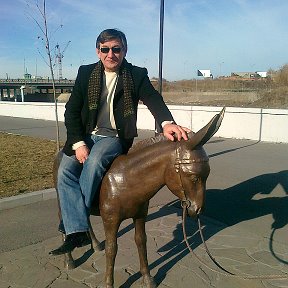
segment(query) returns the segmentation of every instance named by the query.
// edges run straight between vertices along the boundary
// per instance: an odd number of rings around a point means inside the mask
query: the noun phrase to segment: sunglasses
[[[118,54],[121,52],[122,48],[120,47],[111,47],[113,48],[106,47],[102,47],[101,46],[100,51],[105,54],[109,53],[110,49],[111,49],[113,53]]]

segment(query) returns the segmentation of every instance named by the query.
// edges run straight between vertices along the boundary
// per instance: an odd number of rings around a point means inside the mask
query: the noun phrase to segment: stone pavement
[[[208,287],[235,288],[241,287],[257,288],[288,287],[288,279],[270,280],[245,280],[216,273],[203,265],[188,251],[183,240],[181,222],[181,215],[182,211],[177,201],[172,201],[166,205],[151,207],[149,211],[149,216],[146,224],[148,240],[148,256],[151,272],[160,287],[191,287],[204,288]],[[18,249],[5,252],[0,254],[0,288],[40,288],[44,287],[59,288],[97,287],[103,281],[105,265],[105,255],[104,251],[92,253],[89,246],[77,249],[73,253],[77,268],[71,270],[65,270],[62,256],[49,256],[48,252],[58,246],[61,241],[61,235]],[[237,225],[229,227],[206,216],[202,217],[205,238],[212,254],[220,264],[233,273],[241,275],[255,275],[288,274],[288,243],[273,242],[254,233],[245,230],[245,226]],[[132,220],[125,220],[119,229],[118,244],[118,251],[115,270],[115,287],[141,287],[137,251],[134,241],[134,233]],[[200,258],[210,267],[217,270],[218,268],[209,260],[201,242],[194,219],[187,218],[187,235],[191,246]],[[92,225],[98,238],[104,246],[104,234],[102,222],[99,217],[92,217]]]

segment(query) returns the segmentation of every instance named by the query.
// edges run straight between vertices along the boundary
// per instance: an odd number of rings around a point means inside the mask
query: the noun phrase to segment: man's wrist
[[[81,141],[77,142],[72,145],[72,149],[75,150],[79,148],[79,147],[86,146],[86,143],[84,141]]]
[[[163,121],[161,124],[161,125],[163,129],[165,125],[170,124],[175,124],[175,122],[173,121]]]

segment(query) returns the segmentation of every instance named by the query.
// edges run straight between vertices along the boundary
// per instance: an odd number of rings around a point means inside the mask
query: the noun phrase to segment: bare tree
[[[46,59],[41,52],[41,51],[38,50],[43,59],[48,66],[49,67],[52,81],[53,92],[55,112],[56,124],[56,135],[57,151],[61,150],[60,149],[59,125],[58,116],[58,108],[57,101],[55,84],[55,80],[53,66],[53,60],[51,47],[50,43],[51,37],[51,35],[48,29],[48,25],[46,9],[46,0],[43,0],[41,8],[37,0],[35,0],[35,4],[36,12],[40,17],[39,21],[36,17],[38,16],[30,13],[29,12],[29,17],[33,19],[37,26],[40,30],[42,36],[38,36],[38,39],[42,40],[45,48],[45,51],[48,57],[48,62]],[[28,8],[31,8],[31,5],[27,2],[26,1]]]

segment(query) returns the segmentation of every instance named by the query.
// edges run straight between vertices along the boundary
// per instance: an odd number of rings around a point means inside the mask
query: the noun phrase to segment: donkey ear
[[[190,150],[192,147],[192,149],[197,146],[203,146],[218,130],[224,117],[225,110],[225,106],[219,114],[215,115],[210,121],[207,125],[200,129],[197,133],[193,135],[189,135],[189,142]]]

